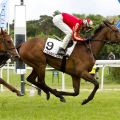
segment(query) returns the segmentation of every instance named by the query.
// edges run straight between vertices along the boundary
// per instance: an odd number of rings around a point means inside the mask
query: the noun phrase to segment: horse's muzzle
[[[21,58],[20,57],[19,55],[14,55],[16,56],[12,56],[11,59],[15,61],[16,61]]]

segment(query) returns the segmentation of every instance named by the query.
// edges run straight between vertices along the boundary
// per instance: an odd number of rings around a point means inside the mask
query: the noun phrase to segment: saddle
[[[62,41],[62,40],[58,38],[56,39],[52,38],[48,38],[45,45],[43,52],[54,57],[58,58],[63,59],[63,56],[57,55],[57,53],[59,49],[60,45],[61,47]],[[66,56],[69,57],[73,51],[75,46],[77,42],[75,41],[70,40],[70,42],[69,42],[67,47],[66,50]]]

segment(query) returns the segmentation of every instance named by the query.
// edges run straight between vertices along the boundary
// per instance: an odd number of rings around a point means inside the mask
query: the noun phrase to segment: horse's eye
[[[11,44],[11,41],[7,41],[8,44]]]

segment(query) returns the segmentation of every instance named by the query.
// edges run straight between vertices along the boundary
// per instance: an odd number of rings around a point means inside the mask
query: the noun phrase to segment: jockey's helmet
[[[60,14],[62,13],[58,10],[57,10],[53,12],[53,16],[55,16],[59,14]]]
[[[88,18],[84,19],[83,20],[83,24],[84,24],[88,27],[92,27],[93,23],[93,21]]]

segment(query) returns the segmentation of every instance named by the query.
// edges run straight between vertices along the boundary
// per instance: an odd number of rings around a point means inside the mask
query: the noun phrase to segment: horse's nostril
[[[17,55],[13,58],[16,60],[17,60],[21,57]]]
[[[18,54],[14,57],[20,58],[19,54]]]

